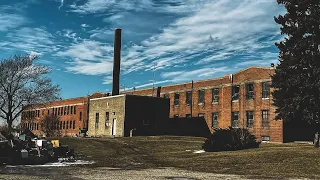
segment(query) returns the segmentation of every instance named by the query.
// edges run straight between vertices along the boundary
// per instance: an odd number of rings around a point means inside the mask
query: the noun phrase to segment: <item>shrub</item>
[[[249,132],[248,129],[242,128],[234,128],[230,127],[227,129],[215,129],[214,133],[209,135],[209,136],[205,141],[202,147],[205,151],[228,151],[245,149],[252,148],[258,148],[261,142],[256,142],[256,137]]]

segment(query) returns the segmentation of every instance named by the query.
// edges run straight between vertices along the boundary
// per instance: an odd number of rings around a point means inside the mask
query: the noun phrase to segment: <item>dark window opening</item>
[[[74,107],[74,114],[76,114],[76,104]]]
[[[233,85],[232,88],[232,100],[234,101],[235,100],[239,100],[239,96],[240,86],[238,85]]]
[[[79,119],[81,122],[82,118],[82,112],[80,112]]]
[[[68,129],[69,125],[69,121],[67,121],[66,124],[66,129]]]
[[[218,103],[219,101],[219,88],[216,88],[212,89],[212,103]]]
[[[186,118],[192,118],[191,114],[186,114]]]
[[[97,128],[98,128],[99,122],[99,113],[96,113],[95,126]]]
[[[71,106],[70,109],[70,114],[73,114],[73,106]]]
[[[232,121],[231,126],[234,128],[238,128],[238,124],[239,114],[238,112],[232,112]]]
[[[73,121],[73,129],[75,129],[75,125],[76,121],[74,119]]]
[[[253,99],[254,97],[254,84],[252,83],[248,83],[250,84],[246,84],[246,98],[249,99]]]
[[[269,128],[269,111],[267,110],[262,110],[262,128]]]
[[[64,106],[64,115],[66,115],[66,106]]]
[[[175,93],[174,96],[174,105],[177,106],[178,106],[180,102],[179,103],[180,95],[179,93]]]
[[[248,128],[252,128],[254,123],[254,115],[253,111],[248,111],[246,112],[247,122],[247,126]]]
[[[169,93],[166,93],[162,96],[165,98],[170,98],[169,95]]]
[[[204,102],[205,94],[205,90],[199,90],[198,93],[198,104],[203,104]]]
[[[109,112],[106,112],[105,122],[105,126],[108,127],[109,125]]]
[[[262,98],[269,98],[270,96],[270,83],[266,82],[262,82]]]
[[[174,114],[174,118],[179,118],[179,114]]]
[[[219,113],[215,112],[213,113],[212,114],[212,127],[214,128],[218,128],[218,114]]]
[[[191,105],[192,101],[192,92],[191,91],[187,91],[186,94],[186,105]]]

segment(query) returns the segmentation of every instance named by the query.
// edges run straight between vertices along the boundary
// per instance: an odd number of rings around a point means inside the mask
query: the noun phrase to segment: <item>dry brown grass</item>
[[[204,172],[245,175],[246,177],[261,178],[282,178],[289,177],[302,178],[302,177],[319,179],[320,165],[319,149],[314,148],[312,145],[304,144],[262,144],[260,148],[237,151],[204,153],[196,154],[191,152],[195,150],[200,150],[204,139],[191,137],[177,137],[161,136],[159,137],[140,137],[126,138],[94,139],[61,138],[61,141],[75,149],[82,159],[89,160],[93,160],[97,162],[94,166],[99,166],[131,168],[173,167]],[[192,150],[190,152],[185,150]]]

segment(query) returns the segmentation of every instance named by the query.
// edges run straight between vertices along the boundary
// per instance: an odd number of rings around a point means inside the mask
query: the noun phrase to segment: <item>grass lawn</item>
[[[61,138],[60,141],[65,144],[74,149],[81,159],[92,160],[96,162],[93,167],[99,166],[129,168],[175,167],[190,170],[206,172],[243,175],[254,178],[280,178],[291,177],[302,178],[302,177],[319,179],[320,166],[320,150],[315,148],[311,145],[290,143],[284,144],[262,144],[260,148],[247,150],[223,152],[212,152],[196,154],[192,152],[195,150],[201,150],[201,146],[204,141],[204,138],[186,137],[155,136],[157,137],[135,137],[131,138],[127,137],[122,138],[98,139],[84,138],[86,139],[76,138]]]

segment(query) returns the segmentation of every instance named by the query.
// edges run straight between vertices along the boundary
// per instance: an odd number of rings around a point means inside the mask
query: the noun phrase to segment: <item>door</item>
[[[112,135],[114,135],[115,137],[116,133],[116,119],[117,118],[113,119],[112,126]]]

